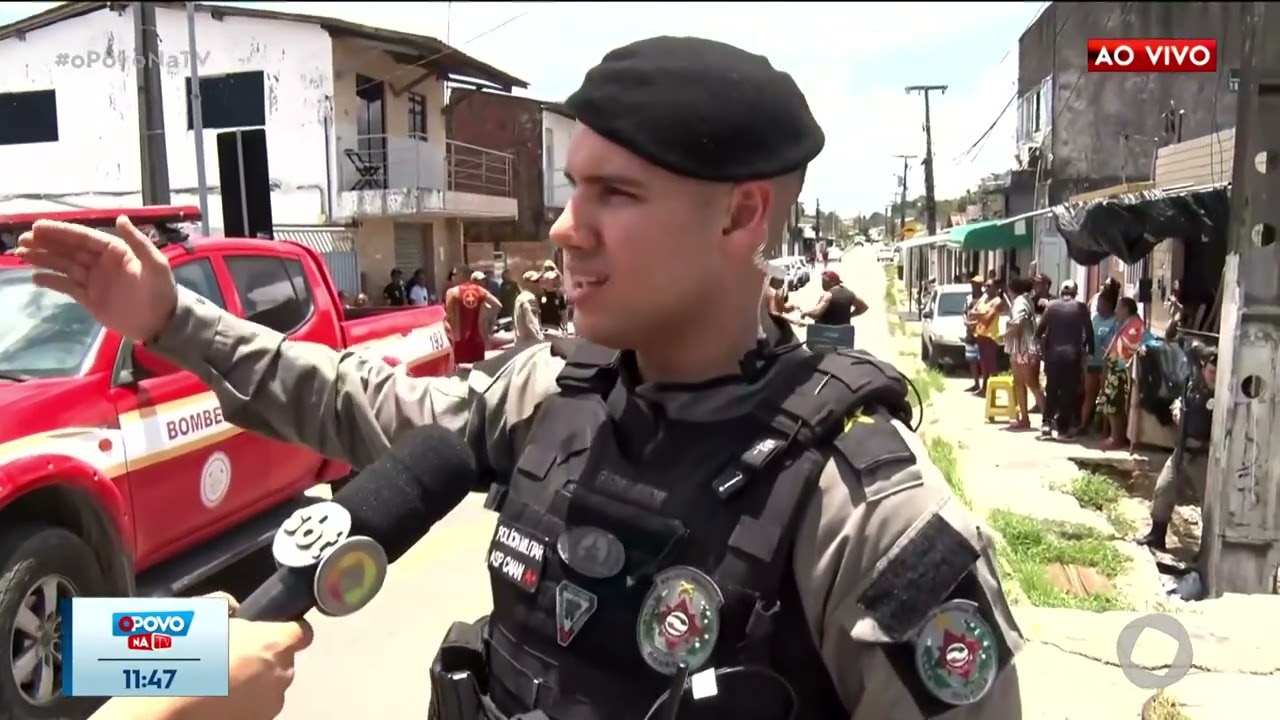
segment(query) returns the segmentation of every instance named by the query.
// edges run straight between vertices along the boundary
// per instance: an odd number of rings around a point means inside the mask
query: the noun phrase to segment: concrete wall
[[[52,196],[90,207],[136,206],[141,203],[136,72],[132,63],[134,31],[131,10],[102,10],[0,41],[0,93],[55,89],[58,102],[58,142],[0,147],[0,167],[22,168],[21,172],[0,173],[0,195]],[[332,46],[328,34],[316,25],[233,16],[219,20],[202,13],[196,16],[202,77],[257,70],[264,72],[266,123],[271,176],[287,189],[273,194],[274,219],[281,223],[315,223],[321,221],[326,188],[325,117],[334,88]],[[187,129],[186,79],[189,71],[186,17],[184,11],[158,8],[156,20],[163,62],[162,89],[172,203],[196,205],[196,171],[193,133]],[[209,184],[217,186],[216,130],[204,132],[204,153]],[[215,227],[221,224],[221,197],[215,190],[209,200],[210,221]],[[128,63],[105,63],[105,57],[119,58],[123,52]]]
[[[514,155],[513,180],[513,193],[518,205],[518,218],[514,224],[488,223],[488,228],[480,228],[480,235],[487,235],[490,241],[534,241],[544,237],[545,211],[543,200],[543,149],[542,104],[534,99],[455,88],[452,92],[447,120],[451,139]]]
[[[1051,179],[1073,183],[1062,192],[1070,192],[1150,178],[1155,141],[1134,139],[1122,153],[1121,134],[1128,133],[1136,138],[1158,138],[1164,133],[1161,115],[1172,101],[1185,111],[1183,137],[1199,137],[1236,124],[1235,94],[1228,90],[1229,71],[1240,66],[1243,19],[1242,4],[1221,2],[1171,3],[1104,2],[1096,3],[1052,3],[1019,40],[1019,91],[1024,94],[1049,75],[1054,75]],[[1141,73],[1086,73],[1086,40],[1098,37],[1214,37],[1219,43],[1218,73],[1145,74]]]

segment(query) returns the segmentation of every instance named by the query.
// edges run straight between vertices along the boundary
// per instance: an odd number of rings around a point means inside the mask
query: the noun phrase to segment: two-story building
[[[1016,105],[1018,162],[1008,179],[1008,215],[1012,217],[1060,203],[1077,194],[1153,179],[1157,149],[1186,139],[1209,135],[1235,124],[1236,109],[1234,83],[1240,65],[1244,17],[1241,4],[1226,2],[1166,3],[1102,2],[1051,2],[1020,38]],[[1087,43],[1090,38],[1215,38],[1219,49],[1216,73],[1087,73]],[[1059,280],[1084,272],[1066,259],[1065,244],[1048,215],[1034,219],[1036,265]]]
[[[346,246],[354,276],[335,278],[345,290],[358,281],[371,290],[380,287],[392,268],[423,269],[438,283],[463,259],[463,224],[515,218],[511,155],[448,138],[443,114],[450,85],[461,84],[505,93],[528,84],[436,39],[333,19],[246,8],[196,5],[196,52],[189,56],[186,4],[163,2],[156,9],[171,202],[197,205],[195,147],[190,97],[190,63],[196,62],[199,76],[210,223],[217,229],[222,220],[216,134],[230,130],[266,129],[273,218],[276,225],[339,225],[349,228]],[[127,206],[140,204],[139,93],[133,54],[135,32],[132,3],[66,3],[0,29],[0,168],[0,210],[56,205],[87,207]]]
[[[558,104],[500,93],[460,88],[452,92],[445,114],[449,136],[460,142],[499,150],[512,156],[512,187],[518,206],[518,217],[510,221],[467,225],[465,235],[467,260],[474,265],[484,265],[490,256],[516,274],[555,256],[555,250],[547,240],[551,226],[566,206],[572,191],[565,174],[568,146],[577,123]]]

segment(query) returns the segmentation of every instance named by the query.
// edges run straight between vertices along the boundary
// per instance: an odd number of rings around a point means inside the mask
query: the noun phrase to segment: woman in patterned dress
[[[1101,446],[1106,450],[1118,449],[1125,446],[1130,383],[1130,363],[1142,341],[1144,327],[1135,301],[1129,297],[1123,297],[1118,300],[1115,314],[1116,330],[1105,356],[1102,385],[1098,397],[1098,413],[1104,418],[1107,428],[1107,437]]]
[[[1018,416],[1010,425],[1009,429],[1022,430],[1031,429],[1029,414],[1028,393],[1034,395],[1037,407],[1044,407],[1043,390],[1039,381],[1040,369],[1040,354],[1035,338],[1036,321],[1037,317],[1032,296],[1033,283],[1031,279],[1021,276],[1013,276],[1007,284],[1011,300],[1011,313],[1004,339],[1004,347],[1011,361],[1014,384],[1014,393]]]

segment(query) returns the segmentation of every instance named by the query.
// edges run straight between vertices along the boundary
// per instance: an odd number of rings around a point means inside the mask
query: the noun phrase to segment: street
[[[392,567],[386,585],[369,606],[351,617],[331,619],[314,612],[307,617],[315,629],[315,644],[298,658],[297,678],[280,719],[287,720],[336,720],[361,715],[392,717],[426,717],[429,694],[427,673],[438,644],[452,621],[476,619],[489,611],[490,595],[483,556],[494,527],[494,516],[482,508],[483,496],[475,494],[467,500]],[[839,264],[832,264],[850,287],[868,302],[872,309],[855,321],[859,338],[882,346],[887,340],[883,312],[883,271],[869,250],[859,249],[849,251]],[[817,298],[819,273],[815,272],[810,286],[792,294],[801,307],[806,307]],[[224,575],[228,578],[243,570],[238,566]],[[250,562],[261,573],[260,558]]]

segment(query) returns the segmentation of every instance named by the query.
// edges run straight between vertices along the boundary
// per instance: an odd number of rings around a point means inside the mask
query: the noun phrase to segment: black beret
[[[778,177],[806,167],[822,150],[826,139],[803,94],[789,74],[776,70],[766,58],[724,43],[701,38],[664,36],[638,41],[609,52],[585,77],[582,86],[563,103],[569,114],[594,132],[651,163],[679,175],[702,180],[731,183]]]

